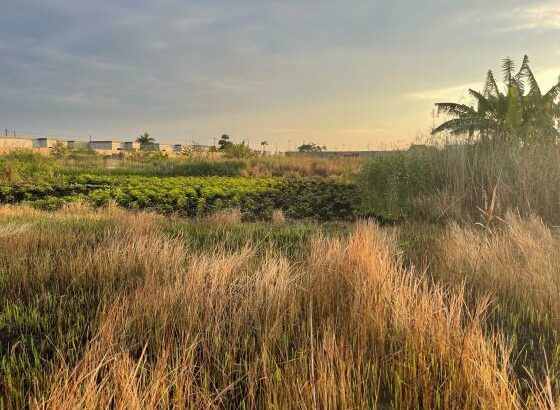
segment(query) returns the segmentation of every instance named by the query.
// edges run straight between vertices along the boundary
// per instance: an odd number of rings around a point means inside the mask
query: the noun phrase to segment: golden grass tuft
[[[225,229],[235,227],[241,223],[241,212],[239,208],[229,208],[225,209],[219,210],[198,220],[198,223],[211,228],[220,229]]]
[[[433,250],[433,272],[446,275],[442,279],[447,283],[457,285],[466,282],[481,292],[491,292],[499,297],[507,304],[522,307],[531,306],[554,318],[560,318],[560,301],[557,296],[560,292],[560,277],[557,270],[560,265],[560,239],[537,216],[524,219],[510,212],[506,214],[504,222],[492,232],[487,232],[475,226],[470,228],[452,224],[438,243],[438,248]]]
[[[271,219],[274,224],[279,224],[277,225],[283,224],[286,222],[286,218],[282,209],[277,209],[272,212],[272,216]]]
[[[246,176],[255,177],[319,177],[346,176],[357,174],[364,163],[366,159],[356,158],[331,158],[315,157],[298,156],[294,157],[264,157],[258,158],[248,161],[247,167],[243,172]]]
[[[0,226],[0,239],[7,239],[21,234],[27,231],[31,226],[30,224],[20,224],[12,222]]]

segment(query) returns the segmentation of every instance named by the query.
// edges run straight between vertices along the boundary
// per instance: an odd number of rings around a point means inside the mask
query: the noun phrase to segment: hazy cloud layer
[[[556,2],[525,3],[511,0],[462,2],[447,0],[414,1],[264,0],[206,0],[196,1],[162,0],[4,0],[0,22],[0,127],[27,132],[49,132],[70,135],[129,138],[145,129],[167,141],[196,138],[205,142],[225,131],[238,138],[267,139],[282,148],[310,138],[332,146],[382,146],[408,139],[431,124],[430,112],[437,97],[459,98],[463,93],[462,87],[482,81],[486,69],[497,66],[505,54],[518,59],[529,52],[536,68],[547,73],[559,64],[560,9]]]

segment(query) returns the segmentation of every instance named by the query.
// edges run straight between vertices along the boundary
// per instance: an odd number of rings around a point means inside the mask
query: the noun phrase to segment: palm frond
[[[548,101],[555,102],[558,98],[560,95],[560,76],[558,79],[557,85],[556,83],[544,96],[544,100],[545,99]]]
[[[490,96],[499,96],[499,89],[495,79],[492,71],[488,70],[483,92],[483,95],[487,97]]]
[[[529,59],[527,55],[525,55],[521,66],[519,72],[516,77],[516,81],[520,84],[526,79],[530,87],[530,93],[534,95],[541,95],[541,91],[537,81],[529,65]]]
[[[458,116],[465,115],[473,111],[473,109],[467,105],[448,102],[442,103],[436,103],[437,108],[438,110],[438,114],[442,114],[453,115]]]
[[[503,59],[502,69],[504,76],[504,81],[508,87],[511,85],[514,80],[513,74],[514,68],[515,70],[515,65],[512,59],[508,56],[507,57]]]
[[[469,89],[469,94],[477,100],[478,104],[478,112],[480,113],[484,113],[484,114],[489,111],[493,110],[493,106],[489,99],[484,96],[478,92],[472,89]]]
[[[449,131],[453,134],[457,135],[466,134],[472,135],[476,131],[487,131],[493,129],[494,126],[492,121],[483,117],[470,116],[460,118],[452,119],[441,124],[432,130],[432,134],[436,134],[445,131]]]

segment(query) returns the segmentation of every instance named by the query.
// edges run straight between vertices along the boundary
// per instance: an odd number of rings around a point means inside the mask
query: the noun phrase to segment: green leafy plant
[[[552,143],[560,136],[557,125],[557,121],[560,117],[560,80],[549,90],[543,93],[529,65],[529,58],[525,56],[518,72],[514,73],[515,65],[509,57],[503,60],[504,87],[505,91],[500,91],[492,71],[488,71],[486,81],[482,92],[469,89],[469,94],[475,99],[476,106],[449,102],[437,103],[438,112],[453,117],[436,127],[432,132],[435,134],[448,131],[455,135],[467,136],[470,141],[478,140],[483,141],[505,141],[509,143]]]
[[[319,146],[318,144],[311,142],[313,143],[305,143],[298,147],[298,151],[301,152],[322,152],[327,150],[326,146]]]

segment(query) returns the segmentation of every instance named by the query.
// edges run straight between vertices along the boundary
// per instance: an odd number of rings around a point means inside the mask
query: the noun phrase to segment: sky
[[[525,53],[531,57],[532,67],[543,88],[552,86],[560,73],[560,10],[559,1],[475,0],[335,0],[2,0],[0,19],[0,129],[16,130],[17,134],[57,135],[65,138],[130,140],[147,131],[159,141],[211,143],[222,134],[228,133],[234,141],[247,140],[255,148],[265,139],[272,149],[286,150],[311,140],[332,149],[389,149],[425,137],[434,123],[443,120],[433,115],[434,102],[446,100],[469,102],[466,91],[470,87],[480,89],[488,68],[498,71],[503,57],[510,56],[519,63]]]

